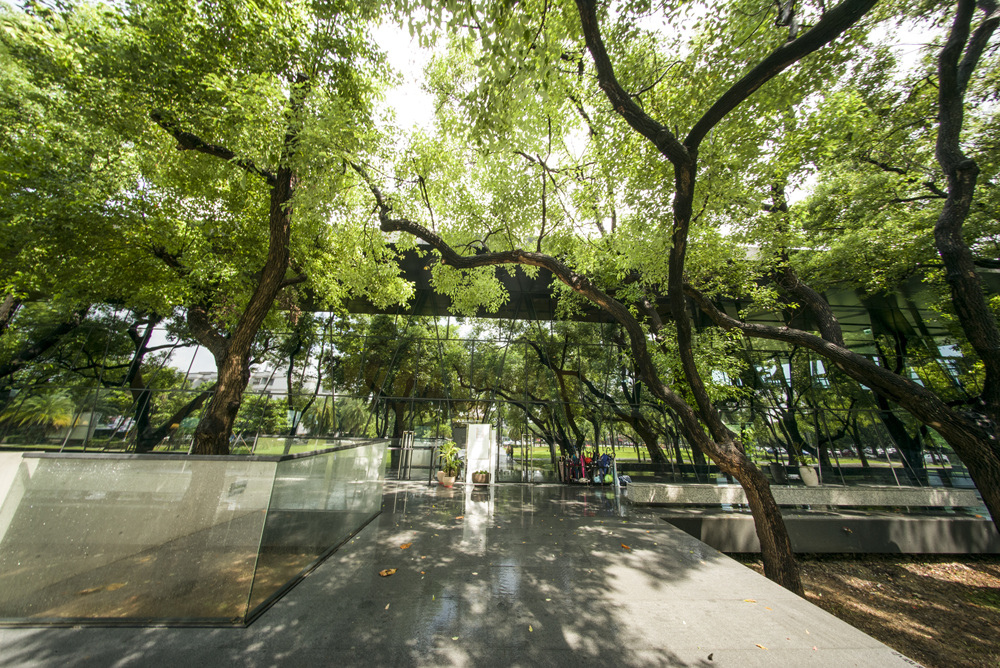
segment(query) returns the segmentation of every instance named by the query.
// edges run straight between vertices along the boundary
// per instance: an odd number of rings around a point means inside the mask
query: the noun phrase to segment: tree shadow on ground
[[[768,620],[802,600],[652,516],[624,516],[612,492],[554,486],[496,485],[488,492],[399,484],[386,489],[382,515],[247,629],[157,628],[0,629],[0,665],[116,666],[196,662],[202,665],[285,665],[314,661],[320,664],[416,666],[461,665],[492,666],[526,665],[713,666],[725,655],[738,665],[763,662],[763,648],[780,645],[812,657],[813,645],[824,641],[822,617],[802,621],[805,632]]]

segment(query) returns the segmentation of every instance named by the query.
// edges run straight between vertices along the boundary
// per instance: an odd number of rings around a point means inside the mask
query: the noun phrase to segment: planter
[[[488,485],[490,482],[490,473],[473,473],[472,478],[473,484],[478,485]]]
[[[436,475],[437,480],[440,484],[445,472],[439,470]]]
[[[800,464],[799,469],[800,476],[803,482],[807,486],[818,486],[820,485],[817,469],[813,466],[801,466]]]
[[[787,472],[784,465],[779,463],[768,463],[768,469],[772,479],[775,484],[783,485],[788,484],[788,479]]]
[[[455,481],[456,476],[445,476],[442,471],[439,481],[441,485],[447,488],[452,488]]]

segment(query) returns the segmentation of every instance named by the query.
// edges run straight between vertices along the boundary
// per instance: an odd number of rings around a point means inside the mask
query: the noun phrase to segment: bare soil
[[[930,668],[949,668],[960,666],[997,668],[1000,664],[1000,555],[801,555],[799,561],[808,600],[896,650]],[[763,570],[758,555],[732,555],[741,562],[759,572]]]

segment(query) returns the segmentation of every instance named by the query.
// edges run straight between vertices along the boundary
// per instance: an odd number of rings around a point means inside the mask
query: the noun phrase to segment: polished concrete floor
[[[0,629],[0,666],[328,666],[877,666],[916,665],[906,658],[650,514],[621,507],[611,491],[559,486],[499,485],[486,489],[428,487],[420,484],[387,483],[383,513],[248,628],[52,628]]]

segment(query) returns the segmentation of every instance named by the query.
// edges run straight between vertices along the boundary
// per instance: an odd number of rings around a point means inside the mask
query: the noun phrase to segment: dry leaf
[[[765,606],[765,609],[769,611],[771,611],[773,610],[769,607]]]
[[[388,610],[390,606],[391,605],[387,603],[386,607],[385,605],[385,610]]]
[[[387,577],[393,575],[397,570],[396,568],[392,568],[390,569],[386,569],[379,571],[379,575],[383,577]]]
[[[626,550],[631,550],[631,548],[627,545],[623,543],[622,542],[621,547]]]
[[[101,591],[102,587],[96,587],[92,588],[81,590],[77,592],[77,595],[86,595],[94,593]]]
[[[757,647],[764,650],[766,650],[768,649],[764,646],[760,644],[756,644]]]
[[[463,516],[458,516],[454,519],[459,520],[460,520],[464,518],[464,514]]]
[[[105,588],[109,591],[115,591],[127,585],[127,583],[123,582],[117,583],[112,583]]]
[[[409,549],[412,545],[412,543],[405,543],[400,545],[400,549],[404,549],[402,550]]]
[[[756,600],[752,599],[744,599],[744,602],[752,603],[756,603]]]

